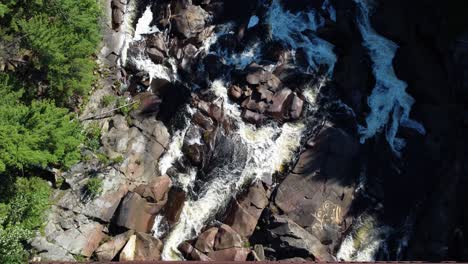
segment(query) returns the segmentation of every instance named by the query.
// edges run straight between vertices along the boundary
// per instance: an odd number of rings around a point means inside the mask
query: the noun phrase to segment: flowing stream
[[[368,103],[371,109],[371,113],[366,119],[367,127],[361,127],[360,130],[362,143],[376,134],[383,128],[386,127],[386,138],[395,153],[399,155],[405,144],[404,140],[397,137],[399,125],[415,129],[421,134],[425,134],[425,129],[421,124],[409,118],[411,108],[414,103],[414,99],[406,92],[407,84],[396,76],[392,63],[398,48],[397,44],[380,35],[372,28],[370,20],[371,10],[369,6],[368,0],[354,0],[359,10],[357,20],[362,37],[364,42],[363,45],[368,48],[370,56],[373,62],[373,71],[376,81],[376,85],[368,99]]]
[[[271,177],[286,163],[290,162],[299,148],[301,139],[306,127],[303,121],[279,125],[272,123],[258,128],[244,122],[238,105],[229,100],[227,90],[228,80],[219,79],[211,83],[210,90],[218,98],[217,102],[223,107],[227,117],[233,120],[238,127],[230,139],[235,145],[233,159],[213,169],[209,178],[198,191],[196,197],[189,197],[185,203],[179,221],[171,230],[167,230],[167,225],[162,216],[158,215],[154,228],[154,235],[158,237],[164,236],[163,260],[179,260],[183,258],[177,248],[181,242],[193,238],[223,210],[233,196],[255,180],[271,181]],[[396,77],[392,64],[398,45],[375,33],[370,23],[370,11],[365,0],[354,0],[359,8],[358,23],[365,45],[368,49],[373,63],[373,70],[376,80],[376,85],[368,101],[372,111],[366,120],[367,126],[360,129],[362,143],[387,126],[386,137],[393,150],[397,153],[404,147],[404,141],[396,136],[399,125],[406,126],[424,133],[422,125],[410,119],[409,114],[414,101],[405,91],[407,85]],[[308,72],[324,72],[322,85],[327,78],[331,78],[337,58],[333,51],[333,45],[315,35],[315,31],[326,21],[319,13],[313,10],[293,14],[283,8],[278,0],[273,1],[265,17],[252,16],[248,25],[249,29],[261,23],[270,24],[273,39],[283,41],[292,49],[293,55],[299,49],[303,51],[310,66]],[[357,225],[353,233],[343,241],[338,258],[346,260],[370,260],[385,239],[387,229],[377,227],[374,220],[367,218]],[[233,34],[230,24],[216,26],[218,30],[203,45],[204,52],[222,56],[226,64],[241,69],[253,62],[258,60],[262,43],[255,43],[239,53],[228,54],[221,49],[212,50],[222,34]],[[169,148],[159,161],[159,173],[164,174],[183,156],[182,147],[191,122],[187,118],[184,129],[174,132]],[[139,70],[148,72],[151,78],[161,78],[171,81],[178,80],[177,71],[173,68],[154,64],[142,51],[140,55],[126,59]],[[139,20],[131,42],[143,41],[146,34],[160,31],[155,27],[151,27],[152,15],[149,5]],[[194,186],[197,176],[197,170],[189,167],[189,173],[178,175],[173,181],[187,191]],[[326,0],[322,7],[332,21],[336,21],[336,12],[332,5]],[[310,105],[315,103],[315,91],[307,90],[303,93]],[[363,237],[367,242],[357,244],[355,237]],[[194,111],[187,106],[189,114]],[[362,234],[363,228],[369,232]],[[195,139],[194,143],[200,143]]]

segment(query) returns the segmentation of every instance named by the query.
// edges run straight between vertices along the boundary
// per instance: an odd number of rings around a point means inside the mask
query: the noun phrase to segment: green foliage
[[[124,157],[122,156],[118,156],[114,158],[110,161],[114,164],[118,164],[123,162],[124,161]]]
[[[87,128],[85,133],[86,135],[86,146],[90,148],[91,150],[96,151],[100,148],[101,144],[101,129],[99,125],[99,123],[91,123]]]
[[[21,38],[21,47],[26,48],[34,52],[30,62],[30,71],[40,73],[44,78],[43,82],[49,85],[46,95],[55,99],[60,103],[66,103],[70,96],[75,94],[84,95],[90,89],[94,79],[93,70],[96,65],[92,56],[100,40],[100,30],[98,20],[100,13],[99,7],[96,0],[40,0],[30,1],[2,0],[0,7],[0,23],[2,27],[0,34],[0,39],[11,39],[15,37]],[[28,90],[28,95],[32,97],[38,92],[34,90]],[[38,80],[25,80],[30,84]]]
[[[50,196],[51,192],[48,183],[39,178],[33,177],[29,179],[25,178],[18,178],[13,186],[14,190],[14,196],[4,203],[0,203],[0,263],[25,263],[29,254],[24,248],[26,241],[34,235],[34,231],[42,227],[45,221],[44,214],[50,206]]]
[[[109,106],[116,101],[116,97],[113,95],[107,95],[103,96],[103,97],[101,102],[104,107],[108,107]]]
[[[61,108],[57,108],[52,101],[33,101],[30,106],[24,105],[20,100],[22,92],[15,92],[8,86],[6,81],[0,81],[0,173],[4,172],[8,169],[21,169],[35,167],[45,167],[51,165],[69,167],[79,160],[80,156],[78,148],[82,141],[81,128],[79,123],[73,120],[67,109]]]
[[[120,113],[124,116],[128,116],[129,113],[134,110],[138,109],[139,105],[137,102],[129,102],[124,98],[119,98],[117,101],[117,108],[119,108]]]
[[[33,230],[41,227],[44,222],[43,216],[44,212],[50,205],[50,201],[49,199],[51,194],[50,187],[46,181],[36,177],[29,178],[31,179],[22,178],[18,178],[15,185],[15,191],[16,195],[8,202],[11,209],[6,219],[4,224],[9,225],[16,225],[28,230]]]
[[[28,253],[24,248],[24,242],[33,235],[33,231],[23,229],[19,227],[12,226],[4,227],[0,226],[0,263],[17,264],[27,263]]]
[[[111,165],[110,164],[110,160],[108,156],[102,153],[97,153],[96,155],[98,160],[105,166]]]
[[[100,195],[102,191],[103,183],[102,179],[96,178],[90,178],[86,184],[85,187],[85,192],[88,197],[93,198],[94,198]]]

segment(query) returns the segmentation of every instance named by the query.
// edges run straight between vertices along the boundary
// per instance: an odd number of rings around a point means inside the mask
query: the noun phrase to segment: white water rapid
[[[201,194],[197,200],[188,200],[185,204],[179,221],[166,238],[165,245],[162,255],[163,260],[181,260],[177,247],[180,243],[197,235],[201,230],[219,211],[223,209],[234,195],[253,180],[258,179],[268,179],[285,163],[289,162],[300,144],[300,139],[305,127],[303,124],[285,124],[281,127],[273,125],[260,128],[244,123],[241,118],[241,113],[237,105],[230,103],[227,94],[227,89],[222,80],[213,82],[211,89],[224,103],[225,114],[234,120],[240,126],[236,133],[239,139],[233,140],[244,148],[247,154],[245,165],[234,170],[226,168],[219,168],[217,176],[205,185]],[[233,156],[243,156],[239,154]]]
[[[373,62],[373,71],[376,81],[376,85],[368,99],[368,103],[371,109],[371,113],[366,119],[367,127],[360,127],[361,144],[386,127],[386,138],[394,152],[399,155],[405,144],[403,139],[397,137],[399,125],[415,129],[421,134],[425,134],[425,129],[421,124],[409,118],[411,108],[414,103],[414,99],[406,92],[407,84],[396,76],[392,63],[398,48],[397,44],[387,39],[380,35],[372,28],[370,20],[371,11],[367,0],[354,0],[357,5],[359,12],[357,21],[364,41],[363,45],[368,48],[370,56]]]
[[[333,45],[326,41],[310,34],[300,34],[306,30],[316,31],[318,27],[324,23],[324,19],[313,10],[306,13],[302,12],[295,14],[293,14],[283,8],[278,0],[273,0],[273,1],[267,16],[267,21],[271,26],[273,38],[284,41],[290,45],[293,50],[303,49],[307,56],[307,60],[314,70],[317,70],[320,65],[325,65],[328,67],[327,72],[330,76],[332,74],[337,58],[333,51]]]

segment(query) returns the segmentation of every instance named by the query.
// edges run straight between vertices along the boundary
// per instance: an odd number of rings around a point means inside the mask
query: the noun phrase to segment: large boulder
[[[202,32],[205,27],[205,22],[209,14],[199,6],[190,5],[185,8],[180,10],[180,12],[174,15],[173,19],[175,27],[180,34],[187,38],[195,37],[198,33]]]
[[[244,242],[240,235],[228,225],[224,224],[220,226],[216,235],[215,242],[214,246],[216,250],[222,250],[232,248],[239,248],[243,247]]]
[[[141,185],[134,189],[134,192],[138,193],[141,197],[145,198],[148,202],[154,203],[161,208],[167,203],[169,190],[172,185],[172,180],[167,175],[163,175],[165,176],[156,177],[153,181],[146,185]]]
[[[263,186],[262,182],[256,182],[251,186],[246,194],[238,199],[234,201],[228,213],[224,222],[243,237],[246,238],[250,237],[253,233],[264,208],[268,205],[269,199],[268,201],[269,196],[267,192]]]
[[[300,156],[299,160],[293,170],[279,186],[275,200],[276,205],[292,220],[309,231],[321,241],[327,242],[330,248],[334,247],[347,227],[345,219],[354,198],[355,183],[357,179],[358,171],[354,166],[359,144],[355,138],[343,130],[326,124],[317,135],[307,143],[307,148]]]
[[[204,253],[208,253],[212,251],[214,251],[215,239],[218,232],[218,228],[214,227],[212,227],[205,231],[201,234],[199,235],[195,244],[195,248],[199,250]]]
[[[129,192],[123,199],[120,207],[119,212],[116,218],[116,224],[123,227],[140,232],[150,232],[154,223],[155,216],[158,211],[154,209],[159,207],[155,204],[148,202],[138,194],[133,192]]]
[[[316,237],[287,217],[281,216],[274,216],[270,223],[268,230],[273,246],[280,256],[294,257],[296,256],[305,257],[314,256],[319,261],[332,261],[333,259],[327,247],[321,243],[321,241]]]
[[[283,120],[288,118],[289,113],[288,113],[293,96],[294,96],[291,90],[287,88],[285,88],[276,93],[275,94],[272,99],[272,104],[270,104],[268,109],[267,111],[269,115],[276,119]]]
[[[138,232],[134,235],[130,236],[128,241],[121,253],[119,260],[122,261],[157,261],[161,260],[161,253],[163,246],[162,242],[156,238],[150,235],[143,233]]]
[[[131,236],[134,235],[134,231],[128,231],[124,233],[116,236],[112,238],[108,241],[101,245],[95,252],[96,255],[99,261],[112,261],[122,249],[125,245]]]
[[[54,240],[55,244],[60,246],[65,249],[69,252],[75,255],[81,255],[86,257],[90,257],[94,251],[98,248],[99,244],[102,240],[104,238],[103,227],[101,224],[94,222],[90,222],[90,223],[83,225],[78,228],[69,229],[59,234]]]

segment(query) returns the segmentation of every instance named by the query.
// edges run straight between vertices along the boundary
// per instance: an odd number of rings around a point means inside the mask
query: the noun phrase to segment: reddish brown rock
[[[163,206],[166,204],[168,197],[168,193],[172,184],[172,180],[166,175],[155,178],[149,185],[142,185],[137,187],[134,191],[144,198],[145,198],[151,202],[153,202]]]
[[[303,111],[304,101],[295,94],[293,98],[291,103],[290,114],[291,119],[295,120],[300,118],[301,115]]]
[[[277,119],[282,120],[288,117],[288,113],[290,104],[293,96],[292,91],[286,88],[276,93],[272,99],[272,104],[269,105],[268,112],[273,118]]]
[[[256,124],[260,124],[264,121],[266,117],[264,115],[257,113],[254,112],[249,110],[244,110],[242,114],[243,119],[250,123]]]
[[[337,243],[346,226],[344,220],[354,198],[355,167],[353,167],[359,145],[357,139],[351,136],[343,130],[327,125],[321,130],[317,136],[308,142],[308,148],[300,156],[299,160],[293,170],[279,186],[275,201],[279,208],[293,221],[305,228],[321,241],[333,241],[329,244],[330,250]]]
[[[137,193],[129,192],[125,197],[122,202],[116,222],[117,225],[141,232],[150,232],[153,224],[155,216],[154,209],[155,204],[149,203]]]
[[[121,253],[119,260],[122,261],[157,261],[161,260],[161,252],[163,248],[163,243],[156,238],[150,235],[143,233],[137,233],[131,236]]]
[[[118,235],[112,238],[107,242],[101,245],[95,252],[96,255],[99,261],[110,261],[115,258],[115,257],[125,245],[130,237],[134,234],[134,231],[128,231],[128,232]]]
[[[216,235],[215,244],[214,243],[215,250],[220,250],[232,248],[242,248],[244,243],[243,240],[239,234],[233,229],[229,226],[224,224],[220,226]]]
[[[201,234],[199,235],[194,247],[204,253],[206,253],[210,252],[214,250],[215,240],[216,236],[218,232],[218,228],[216,227],[212,227],[205,231]]]
[[[183,209],[184,203],[185,205],[186,196],[185,192],[181,190],[175,189],[173,187],[169,193],[169,197],[168,202],[166,206],[166,210],[165,215],[166,219],[171,226],[172,226],[177,223],[179,219]]]
[[[246,248],[230,248],[228,249],[227,249],[211,252],[208,255],[209,258],[215,261],[246,261],[247,257],[250,252],[250,249]]]
[[[246,195],[235,201],[233,203],[226,217],[225,224],[230,226],[243,237],[246,238],[250,237],[253,233],[264,208],[268,205],[268,195],[261,182],[255,182],[249,189]]]
[[[240,87],[233,85],[235,86],[231,86],[231,88],[229,90],[229,94],[232,98],[236,99],[240,99],[242,96],[243,91],[242,90]]]

